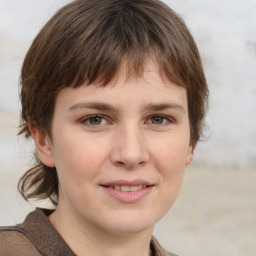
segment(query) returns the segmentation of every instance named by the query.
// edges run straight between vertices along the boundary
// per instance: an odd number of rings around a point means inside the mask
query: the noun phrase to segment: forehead
[[[102,103],[112,106],[112,109],[130,109],[134,107],[134,109],[145,109],[145,106],[153,105],[170,104],[180,106],[185,110],[187,109],[187,103],[186,90],[182,87],[175,84],[163,78],[159,71],[159,67],[152,62],[148,62],[144,69],[142,74],[135,74],[130,72],[125,64],[120,67],[115,77],[105,86],[100,85],[100,83],[93,83],[89,85],[83,85],[77,88],[73,88],[69,87],[61,90],[57,98],[56,104],[58,109],[73,110],[79,109],[82,106],[98,106]]]
[[[99,75],[99,78],[90,83],[85,83],[74,87],[84,86],[93,87],[114,87],[119,90],[121,95],[126,92],[123,92],[130,83],[134,85],[138,84],[142,84],[137,81],[143,80],[145,85],[153,87],[158,91],[165,89],[169,89],[174,86],[181,87],[185,87],[176,84],[168,78],[158,62],[153,58],[155,57],[151,57],[143,61],[143,65],[137,67],[130,63],[125,60],[120,64],[113,76],[109,82],[105,83],[104,76],[102,79]],[[139,86],[138,89],[139,91]]]

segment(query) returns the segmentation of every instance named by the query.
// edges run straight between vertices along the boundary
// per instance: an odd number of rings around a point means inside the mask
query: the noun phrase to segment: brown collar
[[[53,256],[76,256],[69,246],[67,244],[49,221],[47,217],[52,213],[52,210],[41,209],[37,208],[37,209],[29,214],[28,215],[23,223],[15,226],[9,229],[18,231],[22,233],[26,236],[42,255]],[[158,242],[153,236],[151,241],[150,246],[152,252],[152,256],[177,256],[174,254],[172,254],[164,250]]]

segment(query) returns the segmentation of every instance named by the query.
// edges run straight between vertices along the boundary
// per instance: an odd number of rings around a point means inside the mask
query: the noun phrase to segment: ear
[[[28,125],[35,144],[38,156],[40,159],[42,163],[49,167],[55,167],[55,166],[52,149],[52,144],[50,139],[48,135],[39,130],[36,126],[30,123]]]
[[[194,154],[194,148],[191,144],[188,149],[188,151],[186,157],[185,165],[189,165],[192,161]]]

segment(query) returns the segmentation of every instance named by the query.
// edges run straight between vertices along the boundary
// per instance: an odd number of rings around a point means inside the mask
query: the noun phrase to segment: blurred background
[[[214,0],[164,0],[167,4],[180,14],[190,29],[199,47],[203,61],[210,91],[210,107],[207,118],[208,128],[205,132],[205,141],[199,143],[194,161],[187,169],[183,188],[174,206],[165,217],[156,226],[155,235],[166,248],[182,256],[228,256],[254,256],[256,249],[256,97],[256,0]],[[53,14],[57,9],[70,1],[66,0],[0,0],[0,225],[12,225],[23,220],[24,216],[35,207],[25,202],[18,194],[16,185],[19,178],[29,166],[32,156],[32,144],[16,136],[20,110],[18,89],[19,81],[19,74],[23,59],[33,39],[43,25]]]

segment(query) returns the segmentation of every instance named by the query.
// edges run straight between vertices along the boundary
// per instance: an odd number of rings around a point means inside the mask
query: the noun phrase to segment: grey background
[[[198,44],[202,57],[210,90],[210,108],[207,118],[209,128],[206,132],[206,142],[199,143],[193,163],[187,170],[183,188],[179,197],[173,208],[162,221],[157,224],[155,234],[166,248],[175,252],[180,255],[212,256],[214,255],[251,256],[255,255],[256,245],[256,145],[256,18],[255,14],[256,6],[256,0],[175,0],[166,2],[184,18]],[[24,216],[36,206],[25,203],[18,194],[16,187],[19,177],[28,169],[31,157],[31,149],[33,145],[16,136],[19,117],[18,85],[20,68],[26,52],[31,42],[41,27],[59,7],[70,1],[66,0],[0,0],[0,225],[12,225],[23,220]]]

